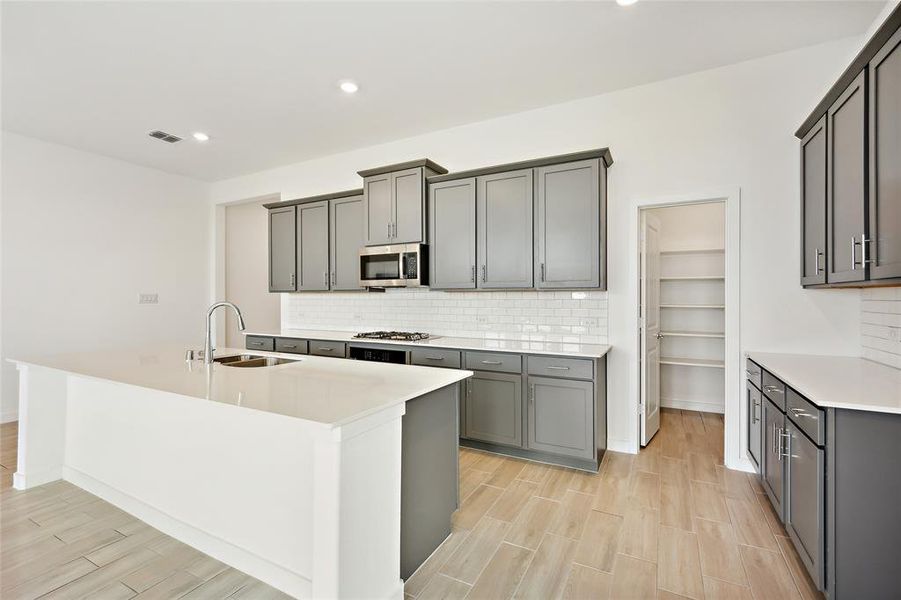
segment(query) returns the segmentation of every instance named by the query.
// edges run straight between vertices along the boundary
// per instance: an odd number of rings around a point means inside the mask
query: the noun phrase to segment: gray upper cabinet
[[[429,188],[430,287],[437,289],[471,289],[476,287],[476,178],[467,178],[433,184]]]
[[[269,210],[269,292],[286,292],[295,291],[296,259],[296,222],[294,206]]]
[[[477,178],[477,253],[479,260],[478,287],[499,289],[512,288],[533,288],[533,169],[492,174]]]
[[[828,110],[826,127],[827,133],[827,220],[828,268],[827,283],[856,282],[865,280],[867,269],[864,256],[869,248],[866,243],[866,174],[865,151],[866,129],[866,74],[863,70],[845,91]]]
[[[593,383],[586,381],[582,381],[530,376],[528,380],[528,448],[555,454],[591,459],[595,453],[594,434],[593,430],[594,416]]]
[[[296,209],[297,215],[297,263],[299,267],[297,286],[298,291],[320,291],[329,289],[329,205],[328,200],[297,205]]]
[[[470,439],[510,446],[522,447],[522,375],[488,372],[476,372],[468,381],[463,411],[463,436]]]
[[[330,256],[329,261],[331,266],[330,285],[331,290],[359,290],[359,249],[365,245],[365,238],[363,204],[362,196],[353,196],[343,198],[337,198],[329,201],[329,219],[330,233],[329,238]]]
[[[426,177],[448,173],[446,169],[427,159],[422,159],[357,172],[364,180],[364,189],[363,207],[365,221],[366,245],[379,245],[427,242],[426,195]]]
[[[391,190],[392,185],[390,172],[366,178],[364,182],[364,214],[367,245],[390,244],[393,220],[393,206]]]
[[[801,167],[802,171],[801,186],[801,285],[826,284],[826,267],[828,259],[826,255],[826,167],[827,163],[826,148],[826,118],[825,115],[801,141]]]
[[[397,244],[421,242],[425,241],[424,230],[425,225],[424,216],[424,204],[425,194],[423,168],[413,168],[391,174],[391,186],[394,208],[391,243]]]
[[[867,249],[871,251],[870,278],[875,280],[901,277],[901,30],[898,30],[878,52],[869,64],[870,99],[869,130],[870,155],[869,164],[869,228],[871,240]]]
[[[538,167],[535,171],[536,184],[535,215],[535,260],[536,288],[572,288],[599,287],[601,283],[601,215],[602,211],[600,159],[593,159],[579,162]]]

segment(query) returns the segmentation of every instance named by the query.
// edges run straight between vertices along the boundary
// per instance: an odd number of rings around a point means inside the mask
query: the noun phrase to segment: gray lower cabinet
[[[795,546],[801,559],[811,576],[818,589],[822,589],[824,581],[825,551],[825,491],[824,487],[825,467],[825,450],[819,447],[800,430],[791,420],[787,419],[784,439],[786,463],[785,476],[785,527]]]
[[[601,266],[604,262],[601,240],[602,182],[600,158],[578,162],[546,166],[535,169],[536,196],[535,201],[535,250],[536,288],[572,288],[599,287],[601,283]]]
[[[596,452],[595,447],[593,426],[594,420],[594,395],[592,382],[531,376],[527,379],[528,387],[528,409],[527,416],[528,428],[527,447],[534,450],[586,459],[591,459]]]
[[[748,454],[759,473],[761,462],[761,444],[762,422],[762,396],[760,391],[749,381],[747,382],[746,401],[746,411],[748,420],[747,437],[747,445]]]
[[[364,219],[362,195],[329,200],[329,260],[331,267],[330,290],[360,290],[359,263],[359,250],[365,243]]]
[[[764,397],[763,402],[763,441],[762,455],[763,459],[761,482],[765,491],[781,520],[784,520],[783,492],[784,486],[784,466],[782,454],[782,434],[785,424],[785,418],[783,413],[772,401]]]
[[[344,358],[346,357],[346,344],[342,342],[313,340],[309,340],[309,353],[318,356],[322,356]]]
[[[864,255],[867,251],[866,228],[866,165],[865,161],[866,123],[866,74],[864,70],[827,111],[827,221],[828,267],[827,283],[859,282],[866,279],[867,267]]]
[[[479,262],[478,287],[483,288],[533,288],[533,169],[526,169],[477,177],[477,254]]]
[[[477,371],[467,382],[467,386],[463,409],[464,421],[462,434],[465,438],[503,445],[522,447],[522,377],[518,374],[512,374]]]
[[[329,289],[329,201],[322,201],[298,205],[296,209],[297,215],[297,263],[299,267],[299,275],[297,281],[297,291],[320,291]]]
[[[294,206],[270,210],[268,217],[269,239],[269,292],[284,292],[295,291],[296,259],[296,212]]]
[[[801,285],[822,284],[826,282],[826,267],[828,260],[826,253],[826,170],[827,165],[826,146],[826,117],[823,117],[801,141],[801,166],[802,170],[801,207]]]
[[[432,184],[429,188],[430,287],[434,289],[471,289],[476,287],[476,182],[475,177]]]
[[[275,351],[280,352],[298,354],[309,354],[308,341],[299,339],[289,338],[275,338]]]
[[[247,349],[265,351],[275,351],[275,339],[271,337],[261,336],[251,336],[249,335],[245,337],[245,345]]]
[[[869,94],[869,231],[871,240],[867,242],[870,253],[869,278],[875,280],[901,277],[901,29],[899,29],[878,52],[871,61],[868,68],[870,89]]]

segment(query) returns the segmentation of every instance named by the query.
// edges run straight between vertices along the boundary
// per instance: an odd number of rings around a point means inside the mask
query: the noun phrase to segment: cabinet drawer
[[[344,342],[324,341],[311,340],[309,343],[309,350],[310,354],[320,356],[326,356],[344,358],[346,351],[346,346]]]
[[[308,341],[304,340],[287,338],[275,338],[275,350],[281,352],[299,354],[308,354]]]
[[[461,368],[461,353],[458,351],[442,349],[432,349],[414,348],[411,352],[411,364],[417,365],[452,368]]]
[[[593,361],[586,359],[576,359],[532,356],[527,357],[527,371],[529,375],[535,375],[564,378],[581,379],[592,379],[593,375]]]
[[[465,352],[465,359],[466,368],[472,370],[491,371],[513,373],[522,373],[521,355],[514,354],[479,352]]]
[[[746,359],[746,374],[747,378],[757,389],[761,389],[762,370],[760,366],[750,359]]]
[[[814,405],[790,388],[786,388],[786,414],[796,426],[811,438],[815,444],[821,446],[825,444],[825,412]]]
[[[274,351],[275,347],[275,341],[273,337],[251,336],[246,336],[245,343],[247,349],[267,351]]]
[[[771,400],[780,410],[785,411],[785,384],[780,380],[765,370],[762,370],[762,390],[765,396]]]

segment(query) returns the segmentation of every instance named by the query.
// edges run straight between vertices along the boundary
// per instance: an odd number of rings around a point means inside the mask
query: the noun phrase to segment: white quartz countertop
[[[857,357],[826,356],[752,352],[747,356],[812,402],[822,408],[837,408],[887,413],[901,414],[901,370]]]
[[[154,348],[78,353],[12,360],[12,362],[51,368],[79,375],[299,418],[334,426],[339,426],[460,381],[472,375],[471,371],[349,360],[345,359],[221,348],[215,352],[216,357],[238,354],[250,354],[294,359],[289,363],[268,367],[231,367],[221,364],[206,365],[201,361],[185,362],[183,345]]]
[[[289,338],[380,344],[392,344],[410,347],[424,347],[482,351],[499,351],[528,354],[599,358],[607,354],[611,347],[607,345],[520,340],[466,338],[437,336],[421,341],[403,341],[354,338],[356,332],[300,329],[285,328],[278,331],[247,331],[244,335]]]

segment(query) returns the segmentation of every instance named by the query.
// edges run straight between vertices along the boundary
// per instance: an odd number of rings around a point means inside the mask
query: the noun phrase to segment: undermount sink
[[[213,362],[232,367],[244,367],[248,368],[277,366],[278,365],[296,362],[301,359],[289,359],[264,356],[245,354],[226,356],[213,358]]]

